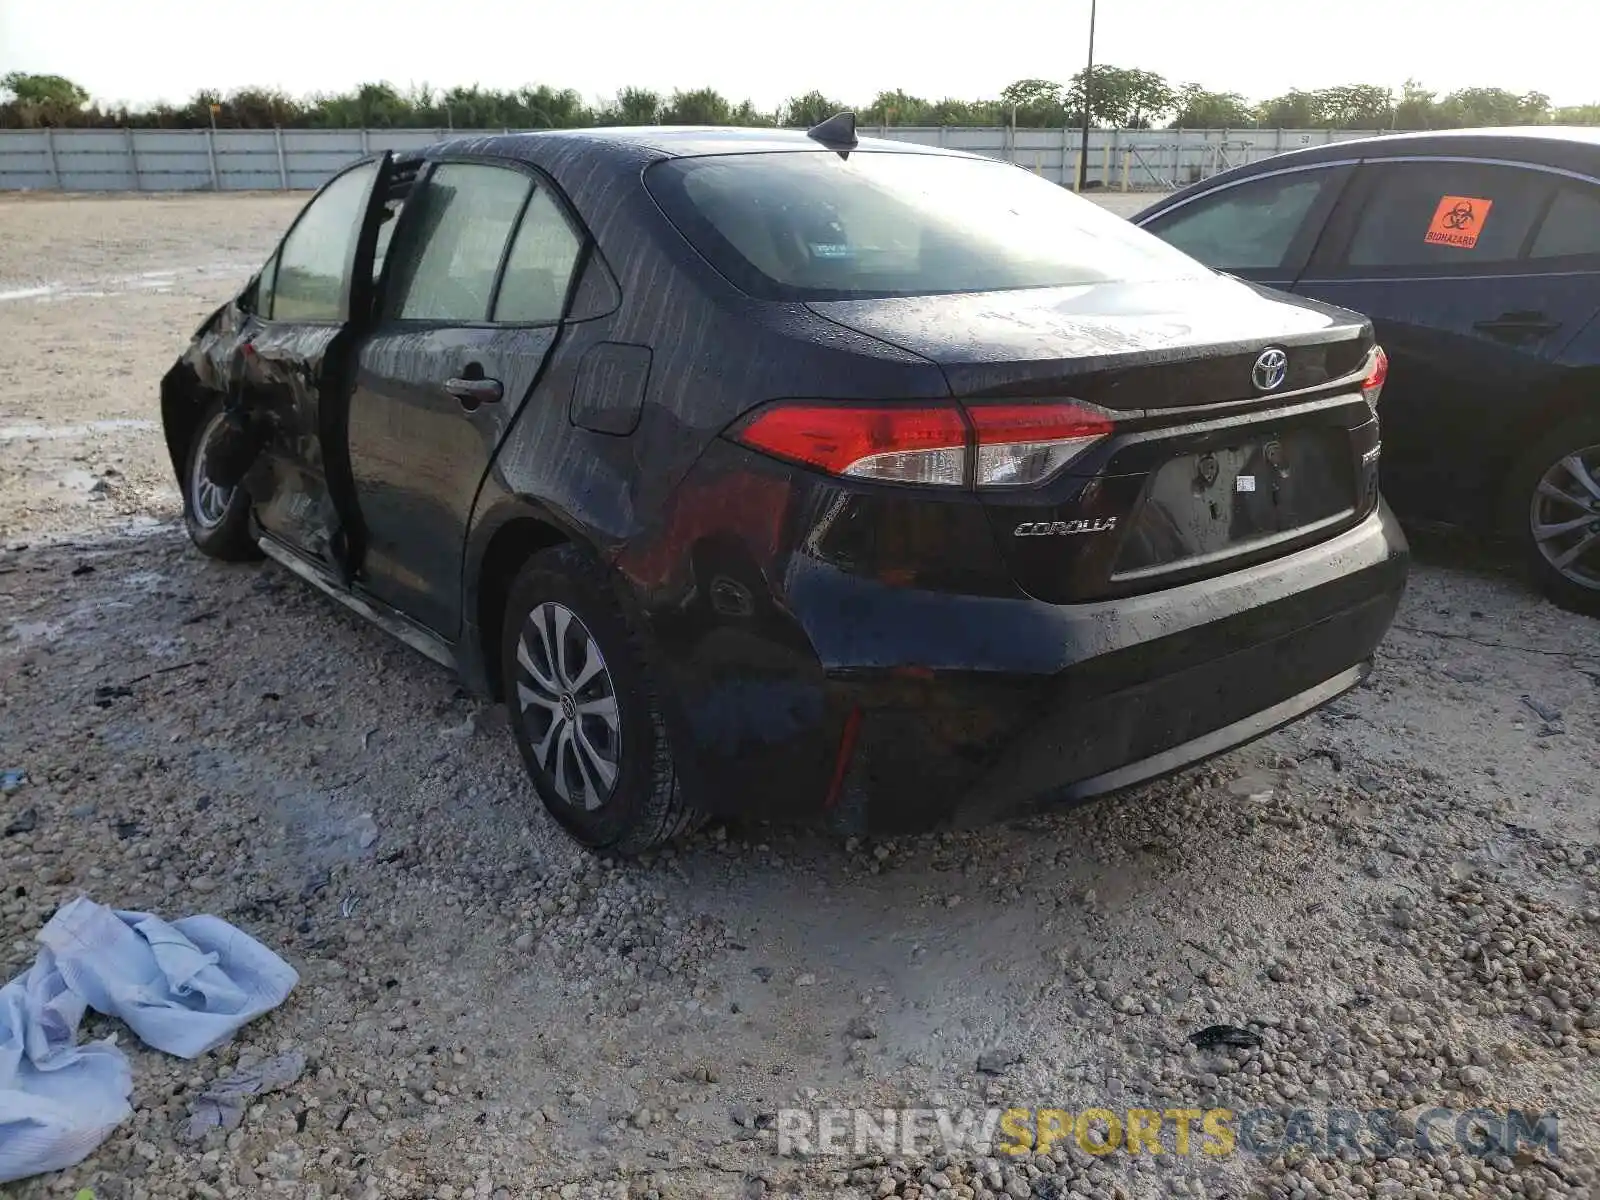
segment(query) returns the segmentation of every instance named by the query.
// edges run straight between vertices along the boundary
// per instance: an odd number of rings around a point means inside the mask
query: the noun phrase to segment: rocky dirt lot
[[[1075,810],[969,833],[845,843],[808,830],[715,827],[653,860],[624,864],[578,853],[536,808],[498,709],[465,696],[447,674],[269,565],[231,568],[200,558],[185,541],[155,419],[155,382],[194,324],[260,260],[302,197],[0,199],[0,773],[0,830],[0,979],[24,969],[43,921],[74,895],[169,916],[213,911],[278,949],[303,975],[292,998],[221,1051],[184,1063],[120,1038],[134,1062],[136,1116],[77,1169],[12,1185],[12,1195],[384,1197],[1033,1197],[1586,1196],[1595,1188],[1600,1102],[1600,628],[1544,604],[1496,562],[1433,548],[1367,685],[1305,721],[1188,774]],[[1093,1155],[1068,1137],[1046,1154],[777,1155],[776,1113],[841,1107],[1391,1109],[1404,1140],[1388,1156],[1306,1144],[1221,1156],[1167,1153]],[[307,1055],[303,1077],[251,1106],[242,1128],[192,1147],[175,1136],[193,1093],[283,1048]],[[1559,1148],[1471,1154],[1436,1129],[1431,1151],[1408,1133],[1430,1107],[1560,1113]],[[1229,1025],[1239,1046],[1197,1046],[1190,1034]]]

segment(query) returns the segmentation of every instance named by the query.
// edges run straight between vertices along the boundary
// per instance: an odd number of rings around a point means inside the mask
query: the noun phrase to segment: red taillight
[[[1371,407],[1376,410],[1380,394],[1387,377],[1389,365],[1387,355],[1381,346],[1374,346],[1368,360],[1368,372],[1361,385],[1361,391]]]
[[[969,405],[964,411],[953,404],[828,404],[779,402],[763,410],[733,436],[750,447],[838,475],[922,485],[998,487],[1035,484],[1048,479],[1091,444],[1110,433],[1114,424],[1105,414],[1069,403],[1010,403]],[[969,450],[975,465],[975,478],[968,471]]]
[[[741,442],[781,458],[813,466],[833,474],[916,483],[960,486],[964,481],[968,431],[960,412],[954,405],[832,405],[784,403],[769,407],[736,435]]]

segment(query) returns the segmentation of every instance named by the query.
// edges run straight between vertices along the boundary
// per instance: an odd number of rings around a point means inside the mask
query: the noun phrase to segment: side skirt
[[[458,671],[457,661],[451,646],[441,638],[390,609],[344,590],[303,558],[264,532],[257,540],[260,548],[266,556],[423,655],[453,671]]]

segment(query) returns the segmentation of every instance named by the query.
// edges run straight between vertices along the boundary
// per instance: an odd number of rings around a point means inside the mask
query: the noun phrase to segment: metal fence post
[[[364,157],[370,153],[369,144],[369,130],[364,126],[360,129],[361,155]]]
[[[61,176],[54,141],[52,127],[46,126],[44,130],[47,154],[53,183],[56,190],[63,190]]]
[[[1072,131],[1070,127],[1064,124],[1062,128],[1062,144],[1061,148],[1062,158],[1059,183],[1064,187],[1068,181],[1068,164],[1070,156],[1070,140]]]
[[[274,126],[275,144],[280,180],[280,189],[285,191],[289,190],[289,179],[283,139],[283,132],[281,127]]]
[[[126,139],[126,149],[129,166],[129,170],[133,180],[134,190],[138,191],[142,190],[142,186],[139,171],[134,131],[131,127],[127,127],[125,131]]]
[[[215,130],[207,128],[206,132],[207,152],[211,184],[213,191],[220,191],[218,165],[215,144]]]

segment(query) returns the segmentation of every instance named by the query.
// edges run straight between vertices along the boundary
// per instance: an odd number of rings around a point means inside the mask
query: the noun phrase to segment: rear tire
[[[212,482],[206,472],[206,451],[222,426],[225,414],[221,397],[206,408],[197,424],[187,455],[182,483],[185,524],[192,542],[207,556],[225,561],[253,561],[261,558],[261,552],[250,534],[250,498],[242,487],[224,488]]]
[[[1513,532],[1538,588],[1555,603],[1568,610],[1600,617],[1600,416],[1587,415],[1570,419],[1546,433],[1525,451],[1510,475],[1505,505],[1507,527]]]
[[[658,696],[644,650],[601,567],[576,547],[566,545],[539,552],[526,563],[510,588],[501,640],[501,679],[512,730],[534,788],[548,812],[575,840],[590,848],[633,857],[696,828],[703,818],[683,797]]]

